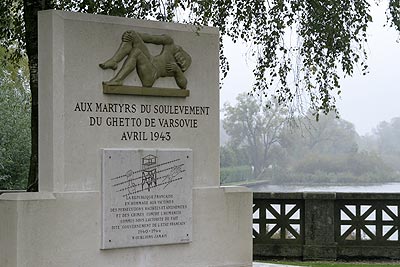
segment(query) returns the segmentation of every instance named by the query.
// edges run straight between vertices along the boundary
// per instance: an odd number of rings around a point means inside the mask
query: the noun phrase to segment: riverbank
[[[245,186],[255,192],[348,192],[371,193],[400,193],[400,183],[371,183],[331,184],[319,184],[315,183],[311,184],[273,184],[264,181],[264,182],[240,184],[243,186]]]

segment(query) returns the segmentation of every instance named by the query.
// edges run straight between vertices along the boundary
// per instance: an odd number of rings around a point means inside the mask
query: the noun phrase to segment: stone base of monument
[[[107,267],[111,266],[158,267],[252,266],[252,193],[243,187],[219,187],[219,38],[217,29],[206,27],[198,31],[197,27],[186,25],[56,11],[39,12],[39,193],[7,193],[0,195],[0,267]],[[141,64],[153,63],[162,58],[167,59],[165,67],[169,69],[174,65],[175,74],[155,79],[153,90],[141,85],[150,81],[138,76],[139,70],[134,69],[123,80],[124,85],[116,91],[103,92],[103,82],[117,76],[129,55],[137,56],[138,39],[142,51],[149,55],[149,61]],[[118,56],[119,47],[128,46],[132,50],[124,57]],[[119,61],[112,69],[103,69],[110,57]],[[141,36],[127,42],[126,35]],[[190,92],[180,95],[186,85]],[[144,67],[138,63],[137,69]]]
[[[149,266],[178,267],[199,266],[251,266],[252,254],[252,240],[249,234],[249,227],[251,223],[251,211],[248,204],[252,202],[252,194],[238,187],[210,188],[193,189],[193,234],[191,243],[168,245],[159,245],[107,250],[100,250],[101,236],[100,232],[101,222],[100,192],[40,193],[8,193],[0,196],[0,266],[5,267],[39,266],[44,267],[99,266],[133,266],[142,267]]]

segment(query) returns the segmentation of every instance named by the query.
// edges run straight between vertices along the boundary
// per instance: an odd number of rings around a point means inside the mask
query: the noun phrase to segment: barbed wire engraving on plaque
[[[122,175],[110,179],[115,182],[111,185],[115,188],[115,192],[122,192],[122,196],[129,200],[129,196],[139,193],[146,190],[150,192],[150,191],[155,189],[160,190],[164,189],[171,184],[183,179],[181,173],[185,172],[184,164],[180,158],[168,161],[159,163],[156,155],[149,154],[141,159],[141,169],[129,169]]]

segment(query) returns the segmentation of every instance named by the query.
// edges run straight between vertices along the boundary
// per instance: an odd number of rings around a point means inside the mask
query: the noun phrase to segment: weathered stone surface
[[[336,260],[337,258],[337,246],[335,245],[330,246],[322,245],[316,244],[318,245],[305,245],[303,249],[303,260]]]
[[[304,207],[301,223],[304,230],[299,244],[290,240],[272,239],[265,238],[265,243],[261,243],[262,236],[254,245],[254,254],[256,258],[294,257],[306,260],[327,260],[344,259],[357,260],[380,259],[400,259],[400,251],[398,247],[398,230],[396,226],[399,214],[397,214],[400,194],[358,193],[311,193],[254,193],[254,202],[261,206],[260,202],[271,203],[293,203],[294,199],[301,202]],[[281,227],[287,223],[288,219],[278,220]],[[343,210],[345,206],[348,213],[342,219],[342,215],[346,214]],[[370,230],[368,235],[364,233],[365,229]]]

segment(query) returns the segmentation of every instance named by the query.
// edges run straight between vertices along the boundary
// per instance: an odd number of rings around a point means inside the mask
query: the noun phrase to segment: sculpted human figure
[[[121,68],[115,76],[109,81],[103,83],[107,85],[122,85],[123,81],[132,71],[136,69],[139,77],[144,87],[152,87],[155,81],[160,77],[174,77],[178,86],[182,89],[186,89],[187,85],[187,80],[183,73],[188,69],[191,63],[191,56],[179,46],[175,44],[173,39],[167,35],[153,35],[131,31],[125,31],[122,36],[122,41],[117,51],[110,59],[99,65],[102,69],[110,69],[117,70],[119,62],[126,58]],[[145,43],[150,43],[163,46],[161,53],[155,56],[151,55]]]

